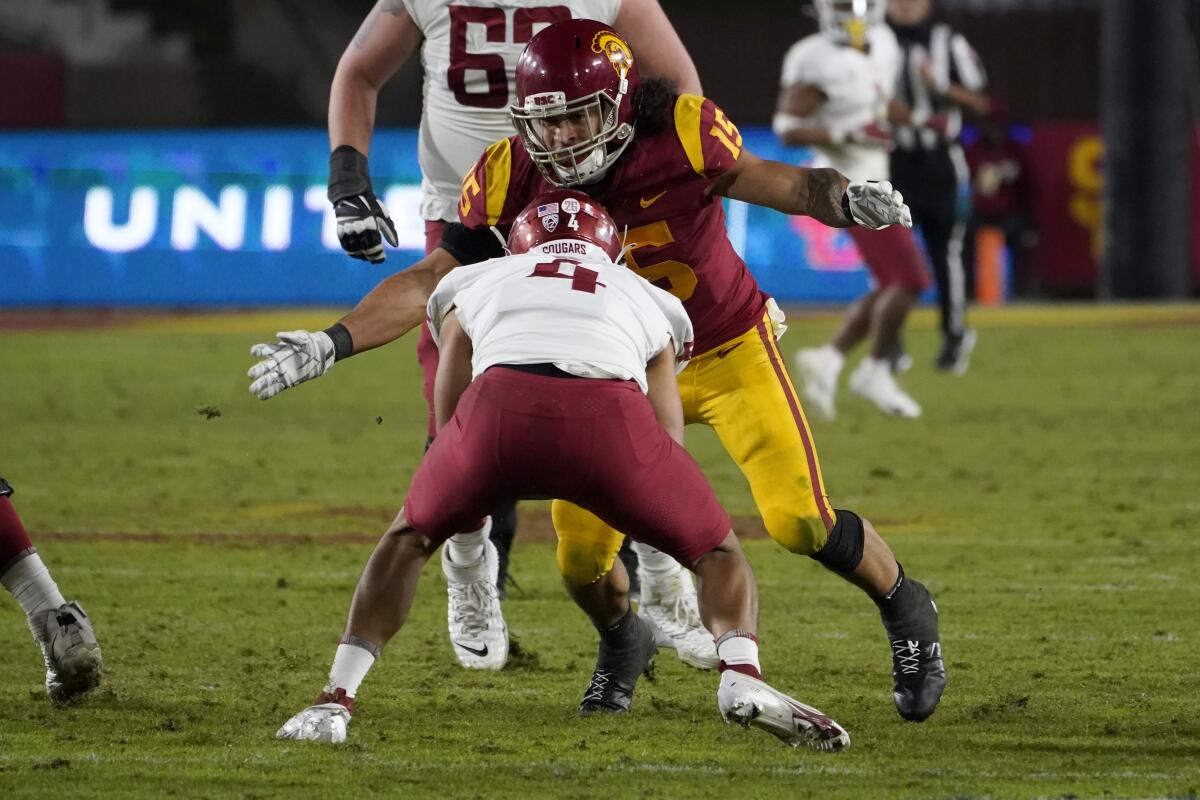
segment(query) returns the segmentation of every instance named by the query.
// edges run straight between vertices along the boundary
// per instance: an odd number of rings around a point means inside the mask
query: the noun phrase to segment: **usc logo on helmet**
[[[619,76],[624,77],[633,64],[633,54],[627,43],[618,35],[614,32],[609,30],[602,30],[594,36],[591,47],[593,52],[605,55]]]

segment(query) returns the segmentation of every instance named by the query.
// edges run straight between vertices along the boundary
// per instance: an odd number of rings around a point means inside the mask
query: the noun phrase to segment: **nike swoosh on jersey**
[[[735,349],[743,344],[743,342],[738,342],[726,348],[717,351],[717,357],[722,359]]]
[[[651,197],[649,199],[645,198],[640,198],[640,204],[643,209],[648,208],[667,193],[668,190],[664,190],[658,194]]]
[[[455,645],[460,648],[479,657],[486,657],[488,654],[488,649],[486,644],[481,648],[476,648],[470,647],[461,643],[455,642]]]

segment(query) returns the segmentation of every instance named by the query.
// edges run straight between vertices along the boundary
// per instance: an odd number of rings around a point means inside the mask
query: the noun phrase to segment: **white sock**
[[[11,594],[27,615],[29,625],[38,641],[44,641],[45,636],[43,612],[55,609],[63,605],[66,601],[39,555],[35,552],[19,560],[8,569],[0,578],[0,582]]]
[[[757,639],[753,634],[745,631],[737,630],[725,633],[717,642],[716,646],[721,670],[728,668],[733,668],[740,672],[748,672],[747,668],[752,668],[755,677],[761,677],[761,666],[759,660],[759,647]]]
[[[656,583],[670,578],[682,572],[683,568],[674,558],[646,544],[638,542],[632,542],[631,547],[638,557],[638,568],[639,578],[644,582]]]
[[[836,368],[838,372],[843,368],[845,360],[845,355],[840,351],[832,343],[828,343],[819,348],[820,351],[832,360],[836,364]]]
[[[376,659],[374,655],[362,647],[343,643],[338,646],[330,673],[326,691],[332,693],[339,689],[343,689],[348,697],[353,698],[366,675]]]
[[[481,529],[471,532],[454,534],[447,542],[445,546],[450,562],[456,565],[470,565],[478,563],[483,557],[487,538],[491,528],[491,520],[489,516]]]

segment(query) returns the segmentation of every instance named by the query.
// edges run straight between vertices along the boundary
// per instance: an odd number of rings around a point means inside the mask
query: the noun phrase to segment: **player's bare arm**
[[[810,216],[831,227],[848,227],[856,223],[843,206],[849,180],[834,169],[810,169],[762,159],[744,150],[731,169],[716,178],[710,190],[712,194],[775,209],[787,214]]]
[[[324,374],[338,360],[392,342],[424,321],[426,303],[438,281],[459,263],[445,249],[437,248],[419,262],[381,282],[347,315],[325,331],[313,332],[302,330],[277,333],[278,342],[255,344],[250,354],[260,359],[247,373],[252,380],[249,391],[261,399],[270,399],[284,390]]]
[[[441,430],[453,415],[461,396],[471,382],[473,345],[470,339],[462,328],[454,311],[450,311],[443,320],[440,331],[439,360],[435,382],[434,397],[437,431]]]
[[[657,419],[674,441],[681,445],[684,445],[684,417],[676,377],[675,345],[671,342],[647,363],[647,395]]]
[[[656,76],[670,79],[681,93],[703,95],[702,88],[696,67],[674,28],[657,0],[623,0],[614,27],[623,33],[638,58],[638,68],[644,76]]]
[[[331,150],[343,145],[352,146],[364,155],[368,154],[374,124],[378,91],[420,47],[424,36],[399,0],[380,0],[366,17],[353,40],[341,57],[331,86],[329,110],[329,132]]]
[[[714,194],[778,210],[784,213],[810,216],[831,227],[847,227],[856,224],[873,229],[879,229],[895,224],[912,227],[911,212],[900,193],[887,181],[859,181],[852,183],[837,170],[826,168],[805,168],[761,159],[744,150],[731,169],[717,177],[709,191]]]
[[[828,129],[812,124],[808,118],[816,112],[827,100],[825,93],[818,87],[810,84],[795,84],[782,88],[778,97],[773,127],[777,135],[786,146],[825,146],[836,144],[835,138]]]
[[[425,319],[426,307],[430,294],[444,275],[460,264],[450,253],[440,247],[408,268],[392,275],[381,282],[356,305],[354,309],[339,321],[348,331],[353,340],[353,353],[357,353],[390,343],[416,327]]]

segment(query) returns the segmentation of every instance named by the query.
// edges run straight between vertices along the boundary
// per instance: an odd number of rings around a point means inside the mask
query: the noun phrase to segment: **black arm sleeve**
[[[506,255],[499,240],[489,228],[470,228],[460,223],[451,222],[445,226],[440,244],[440,247],[448,252],[463,266]]]

